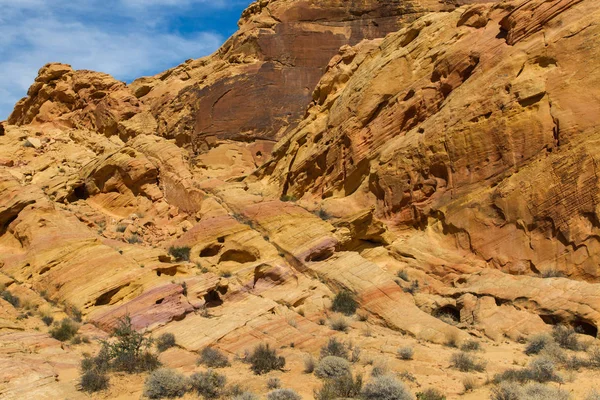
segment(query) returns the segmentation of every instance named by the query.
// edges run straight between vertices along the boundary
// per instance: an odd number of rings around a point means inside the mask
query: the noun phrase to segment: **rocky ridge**
[[[22,300],[20,309],[0,298],[0,393],[3,398],[85,398],[76,388],[81,353],[98,351],[98,343],[66,344],[51,338],[41,316],[82,318],[81,332],[93,339],[105,339],[119,318],[129,315],[135,328],[155,335],[174,333],[178,346],[160,354],[163,364],[189,374],[202,368],[195,365],[198,354],[206,345],[219,348],[232,358],[262,342],[275,346],[288,361],[286,371],[275,375],[308,399],[321,384],[315,376],[302,374],[304,357],[315,354],[333,336],[362,347],[361,361],[354,364],[355,372],[370,373],[377,358],[391,371],[415,378],[406,382],[413,392],[428,387],[442,388],[448,398],[482,399],[493,389],[486,376],[529,361],[519,341],[566,323],[582,334],[580,340],[593,343],[600,324],[600,284],[598,280],[598,181],[595,170],[599,76],[595,71],[600,6],[591,0],[461,1],[367,2],[265,0],[253,3],[242,16],[239,31],[212,57],[189,61],[162,74],[125,85],[104,74],[53,64],[45,66],[0,132],[0,284]],[[462,391],[463,374],[449,368],[452,351],[447,342],[463,343],[474,338],[483,344],[488,372],[474,374],[477,385],[471,393]],[[330,328],[340,316],[330,311],[333,296],[346,289],[358,299],[361,318],[346,318],[350,330],[343,334]],[[94,398],[138,398],[142,393],[143,375],[111,376],[112,387]],[[265,393],[266,377],[256,377],[238,360],[224,374],[258,393]],[[584,369],[563,386],[579,399],[592,388],[594,371]],[[399,360],[395,351],[404,345],[416,348],[413,361]],[[189,260],[174,256],[171,247],[189,248]]]

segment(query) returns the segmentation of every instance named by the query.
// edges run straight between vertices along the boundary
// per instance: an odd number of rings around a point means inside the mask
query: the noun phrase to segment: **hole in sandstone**
[[[457,307],[450,305],[445,306],[441,307],[434,311],[433,316],[451,325],[457,325],[460,321],[460,311]]]
[[[164,300],[164,298],[162,299],[160,299],[155,302],[155,304],[159,305],[157,304],[162,304]]]
[[[224,243],[225,241],[225,237],[220,237],[217,239],[218,243]]]
[[[520,100],[519,99],[519,104],[523,107],[527,107],[533,105],[537,103],[543,99],[546,93],[542,93],[535,96],[526,99]]]
[[[200,252],[200,257],[212,257],[218,255],[222,248],[222,246],[218,244],[214,244],[206,247]]]
[[[317,262],[324,261],[330,258],[334,253],[332,249],[331,248],[327,248],[319,251],[308,256],[305,261],[308,262]]]
[[[262,152],[261,151],[257,151],[256,154],[257,157],[262,157]]]
[[[156,274],[160,277],[163,274],[170,276],[175,276],[177,273],[177,267],[173,267],[169,268],[160,268],[156,270]]]
[[[583,320],[577,320],[572,323],[573,327],[577,333],[588,335],[593,337],[596,338],[598,334],[598,329],[594,324],[587,322]]]
[[[223,304],[223,302],[219,294],[216,290],[212,290],[203,296],[207,307],[217,307]]]
[[[94,304],[96,306],[109,305],[112,300],[113,297],[125,286],[121,286],[107,292],[103,294],[97,298]]]
[[[242,264],[244,263],[253,262],[257,260],[256,256],[249,252],[244,250],[231,249],[224,252],[220,257],[219,262],[232,261],[237,262]]]
[[[39,275],[42,275],[49,271],[52,268],[48,267],[44,267],[41,271],[40,269]]]
[[[560,317],[553,315],[539,315],[543,322],[549,325],[557,325],[562,323],[562,319]]]
[[[506,39],[508,35],[508,31],[506,29],[502,28],[500,28],[499,32],[496,36],[497,39]]]

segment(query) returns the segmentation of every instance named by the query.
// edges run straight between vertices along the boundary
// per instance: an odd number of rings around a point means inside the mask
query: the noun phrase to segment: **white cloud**
[[[48,62],[63,62],[71,65],[76,69],[88,69],[106,72],[121,80],[130,80],[143,75],[154,74],[178,64],[189,58],[197,58],[213,52],[226,39],[217,33],[200,31],[184,35],[169,31],[169,18],[175,18],[183,12],[189,12],[192,7],[195,12],[215,12],[215,8],[228,6],[225,1],[191,0],[99,0],[80,1],[53,0],[0,0],[1,15],[0,20],[0,120],[6,118],[19,98],[23,97],[41,67]]]

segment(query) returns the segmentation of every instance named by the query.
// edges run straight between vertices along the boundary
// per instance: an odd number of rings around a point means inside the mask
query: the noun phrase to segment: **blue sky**
[[[70,64],[76,69],[88,69],[109,73],[121,80],[130,81],[138,77],[155,74],[178,64],[189,58],[198,58],[213,52],[237,29],[237,22],[243,10],[250,4],[252,0],[0,0],[0,120],[6,119],[19,99],[25,96],[39,69],[48,62],[61,62]]]

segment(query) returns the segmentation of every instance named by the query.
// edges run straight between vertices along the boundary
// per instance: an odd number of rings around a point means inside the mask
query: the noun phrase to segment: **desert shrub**
[[[349,327],[349,325],[345,318],[341,317],[333,320],[332,320],[330,325],[331,329],[336,330],[334,331],[346,332]]]
[[[321,348],[320,352],[321,358],[329,356],[333,356],[348,359],[349,352],[348,350],[348,346],[340,341],[334,337],[333,337],[328,340],[326,345]]]
[[[333,301],[331,309],[335,312],[339,312],[348,316],[355,314],[358,304],[354,297],[352,293],[348,291],[340,291],[335,297]]]
[[[569,393],[561,389],[537,383],[532,383],[524,386],[522,390],[522,394],[519,400],[569,400]]]
[[[467,392],[469,392],[476,388],[477,384],[477,382],[473,377],[469,376],[463,378],[462,382],[465,394]]]
[[[406,270],[401,270],[397,272],[397,277],[401,279],[406,282],[409,282],[409,278],[408,274]]]
[[[548,278],[563,277],[565,276],[564,273],[558,270],[554,269],[549,269],[542,271],[540,275],[543,278]]]
[[[329,356],[320,360],[315,370],[315,375],[322,379],[329,379],[338,377],[346,374],[350,374],[351,370],[350,363],[345,359],[338,357],[333,356]]]
[[[260,375],[267,373],[273,370],[281,370],[285,365],[285,358],[278,356],[274,349],[270,349],[269,345],[259,344],[248,358],[252,370],[255,374]]]
[[[54,318],[52,316],[46,315],[41,318],[45,325],[49,326],[54,322]]]
[[[281,380],[277,377],[272,377],[267,380],[267,388],[271,390],[281,388]]]
[[[527,369],[530,371],[531,376],[532,380],[543,383],[544,382],[554,381],[555,382],[562,382],[562,379],[556,374],[555,369],[555,365],[553,361],[547,358],[543,357],[539,357],[531,361]]]
[[[319,390],[315,390],[314,394],[315,400],[324,400],[349,399],[358,397],[361,391],[363,383],[360,375],[354,377],[350,374],[346,374],[332,379],[327,379]]]
[[[193,374],[190,378],[190,385],[193,391],[197,392],[200,395],[207,399],[218,398],[223,392],[226,382],[226,377],[223,375],[218,373],[211,369],[207,371]]]
[[[134,234],[127,238],[127,242],[130,244],[137,244],[142,243],[142,241],[138,235],[136,234]]]
[[[83,372],[80,378],[80,387],[82,391],[90,393],[99,391],[107,389],[109,385],[109,379],[106,373],[93,369]]]
[[[358,346],[354,346],[353,348],[352,346],[352,350],[349,362],[350,361],[353,363],[355,363],[359,361],[360,360],[361,352],[361,348]]]
[[[59,323],[54,325],[54,326],[49,332],[52,337],[62,342],[67,341],[73,338],[76,334],[79,328],[78,324],[70,319],[66,318]]]
[[[365,385],[362,393],[364,400],[413,400],[413,396],[403,383],[390,376],[383,376],[377,378]]]
[[[417,400],[446,400],[446,396],[437,389],[433,388],[429,388],[424,391],[425,392],[420,392],[416,394],[416,396]]]
[[[459,336],[458,335],[455,331],[452,331],[447,334],[445,345],[449,347],[456,348],[458,347],[459,340]]]
[[[501,384],[491,389],[491,395],[490,400],[520,400],[521,391],[519,386],[513,383],[506,382],[502,382]]]
[[[71,344],[76,345],[81,344],[83,340],[81,336],[77,335],[71,339]]]
[[[316,365],[314,358],[311,356],[307,356],[304,360],[304,371],[305,373],[310,374],[314,372]]]
[[[108,349],[104,345],[95,357],[85,356],[81,362],[81,371],[86,372],[93,370],[100,372],[105,372],[109,371],[110,367],[110,357]]]
[[[469,354],[465,352],[459,352],[453,354],[451,358],[451,366],[463,372],[477,371],[481,371],[485,370],[485,364],[480,360]]]
[[[595,347],[588,351],[589,362],[588,360],[588,362],[589,366],[593,368],[600,368],[600,347]]]
[[[600,400],[600,392],[599,392],[594,389],[594,390],[587,395],[585,400]]]
[[[460,346],[461,350],[465,352],[474,352],[479,351],[481,350],[481,346],[479,342],[474,340],[469,340],[465,342]]]
[[[172,398],[181,397],[188,391],[188,384],[186,378],[181,374],[171,369],[162,368],[154,371],[146,378],[144,386],[144,395],[151,399]]]
[[[413,294],[417,293],[420,287],[419,281],[417,280],[413,280],[410,285],[410,286],[404,288],[403,291],[407,293]]]
[[[189,246],[177,247],[173,246],[169,248],[169,253],[174,257],[176,261],[189,261],[190,259],[190,253],[191,249]]]
[[[272,391],[267,394],[267,400],[301,400],[301,396],[297,394],[294,390],[290,389],[277,389]]]
[[[414,349],[411,347],[402,347],[397,350],[398,357],[403,360],[412,360],[414,353]]]
[[[580,349],[580,345],[578,340],[576,334],[575,330],[571,327],[563,325],[555,325],[552,331],[552,336],[557,344],[562,348],[576,351]]]
[[[161,335],[160,335],[156,341],[156,346],[159,352],[163,352],[170,348],[175,346],[176,342],[174,334],[170,333],[165,333]]]
[[[111,368],[117,371],[122,371],[132,373],[147,371],[151,371],[159,367],[160,363],[157,356],[148,351],[152,344],[152,340],[147,338],[142,334],[137,332],[133,327],[130,317],[127,315],[119,320],[111,335],[111,340],[102,342],[108,352],[111,362]]]
[[[527,368],[519,369],[510,369],[495,375],[493,381],[497,383],[508,381],[523,383],[530,381],[534,381],[542,383],[551,381],[558,382],[563,382],[560,376],[556,374],[554,362],[546,357],[540,357],[531,361]]]
[[[372,369],[371,372],[371,376],[374,377],[378,377],[382,376],[390,374],[389,373],[389,369],[387,363],[379,361]]]
[[[525,354],[530,355],[539,354],[552,340],[552,338],[546,334],[538,334],[540,335],[535,335],[529,338],[527,345],[525,349]]]
[[[126,231],[127,227],[126,225],[120,224],[116,226],[116,231],[120,233],[124,233]]]
[[[1,292],[0,290],[0,297],[12,305],[12,306],[16,308],[20,307],[21,303],[20,298],[17,296],[13,295],[10,291],[6,290],[2,290]]]

